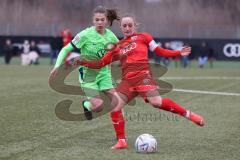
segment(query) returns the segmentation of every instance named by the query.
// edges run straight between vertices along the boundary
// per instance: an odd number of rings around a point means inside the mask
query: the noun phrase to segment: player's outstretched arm
[[[62,63],[69,52],[70,52],[74,49],[72,45],[71,44],[70,42],[69,44],[62,48],[57,58],[56,63],[54,67],[55,68],[59,67]]]
[[[77,57],[74,61],[74,66],[79,66],[79,65],[94,69],[99,69],[109,64],[113,61],[113,52],[107,52],[100,60],[92,61],[82,60],[78,58]]]
[[[182,51],[176,50],[170,50],[162,48],[159,46],[157,46],[154,50],[154,52],[158,55],[169,58],[169,57],[173,57],[181,55],[182,56],[186,56],[190,54],[191,52],[191,47],[185,46],[180,50]]]
[[[105,66],[103,61],[102,60],[102,59],[95,61],[89,61],[85,60],[75,59],[74,62],[74,66],[79,66],[79,65],[94,69],[99,69]]]
[[[68,53],[72,51],[73,50],[73,46],[69,43],[69,44],[62,48],[58,56],[54,67],[51,71],[50,74],[50,78],[54,78],[57,74],[58,72],[58,68],[63,62]]]
[[[154,49],[154,53],[155,53],[160,56],[167,57],[167,58],[174,57],[181,55],[181,52],[178,50],[170,50],[162,48],[159,46],[158,46]]]
[[[146,40],[146,44],[148,44],[149,49],[155,53],[160,56],[167,57],[165,58],[175,57],[180,55],[182,56],[186,56],[190,54],[191,52],[191,47],[188,47],[186,46],[181,49],[181,51],[177,50],[171,50],[165,49],[161,47],[156,43],[151,35],[147,33],[142,33],[142,36],[143,34]]]

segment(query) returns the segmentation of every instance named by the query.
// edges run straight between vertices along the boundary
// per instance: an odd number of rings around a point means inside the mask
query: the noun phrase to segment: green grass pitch
[[[0,160],[88,160],[92,159],[115,160],[192,160],[233,160],[240,159],[240,96],[177,92],[174,91],[162,96],[171,98],[186,108],[194,111],[202,115],[206,121],[206,125],[202,128],[197,126],[181,117],[162,111],[158,111],[138,98],[136,106],[126,106],[124,110],[126,121],[126,131],[129,148],[124,150],[111,150],[110,148],[115,142],[113,128],[109,116],[105,115],[92,121],[66,122],[57,118],[54,111],[56,103],[64,99],[70,99],[75,100],[70,110],[74,113],[78,113],[82,112],[79,102],[82,97],[61,94],[54,91],[48,86],[48,79],[50,68],[45,60],[45,65],[25,67],[17,65],[18,61],[14,60],[17,64],[8,66],[0,65]],[[201,70],[192,64],[192,67],[187,69],[176,69],[172,66],[163,77],[200,77],[195,79],[166,79],[177,89],[183,89],[197,91],[225,92],[230,93],[240,93],[240,67],[239,62],[231,63],[226,63],[216,62],[215,68],[211,69],[208,67]],[[135,152],[134,145],[135,140],[139,134],[148,133],[153,135],[157,139],[158,145],[158,152],[153,154],[139,154]],[[73,72],[67,80],[67,83],[78,85],[77,72]],[[212,79],[201,79],[201,77],[216,77]],[[154,118],[149,118],[149,115],[154,115]]]

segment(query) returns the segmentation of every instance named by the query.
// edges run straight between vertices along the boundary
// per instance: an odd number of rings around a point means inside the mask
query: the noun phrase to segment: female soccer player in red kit
[[[100,68],[114,61],[120,60],[122,71],[122,77],[121,81],[115,89],[116,90],[113,95],[112,101],[117,100],[114,106],[113,111],[118,111],[122,109],[126,104],[134,98],[139,95],[144,98],[145,101],[149,103],[154,107],[160,109],[174,113],[182,116],[200,126],[204,126],[204,119],[199,115],[189,110],[187,110],[169,98],[162,98],[159,93],[157,89],[158,87],[152,76],[148,60],[148,49],[154,52],[158,55],[166,57],[185,56],[189,55],[191,52],[191,47],[183,47],[181,51],[174,51],[161,48],[153,39],[151,35],[147,33],[136,33],[136,22],[133,16],[125,16],[121,18],[121,30],[124,35],[124,39],[119,42],[117,46],[106,54],[102,59],[97,61],[75,60],[75,65],[82,65],[91,68]],[[96,111],[101,105],[93,105],[87,108],[90,111]],[[120,146],[124,141],[119,143]]]

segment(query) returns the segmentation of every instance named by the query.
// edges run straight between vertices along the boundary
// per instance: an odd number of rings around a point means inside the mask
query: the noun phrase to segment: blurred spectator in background
[[[39,58],[41,54],[40,50],[36,44],[36,42],[32,40],[30,44],[29,60],[29,65],[34,64],[34,65],[38,65],[39,63]]]
[[[166,57],[162,57],[162,61],[164,65],[168,67],[171,61],[171,59]],[[163,49],[164,48],[170,50],[172,50],[170,43],[171,42],[165,42],[164,45]]]
[[[5,58],[5,64],[10,64],[11,59],[13,54],[13,48],[12,43],[10,39],[7,39],[5,42],[5,44],[3,50]]]
[[[200,68],[203,68],[206,62],[207,62],[208,56],[210,52],[210,48],[208,46],[206,42],[202,42],[202,43],[199,50],[199,54],[198,63]]]
[[[24,66],[29,65],[30,61],[29,59],[30,45],[28,40],[24,40],[23,47],[22,45],[21,52],[21,64]]]
[[[209,60],[210,68],[213,68],[213,61],[215,60],[215,56],[213,48],[209,47],[208,62]]]
[[[166,45],[165,45],[167,49],[172,50],[181,50],[184,44],[182,41],[177,40],[173,40],[171,41],[166,43]],[[178,65],[180,61],[180,57],[178,55],[177,57],[173,57],[174,62],[175,66],[175,68],[178,68]]]
[[[59,53],[61,48],[63,47],[63,43],[60,37],[56,37],[56,36],[52,38],[51,43],[51,48],[52,50],[50,60],[50,65],[56,64],[55,63],[56,58],[57,60],[58,53]]]
[[[180,57],[178,55],[177,57],[173,57],[174,64],[175,68],[178,68],[178,65],[180,61]]]
[[[188,55],[186,56],[182,56],[181,59],[181,63],[183,68],[186,68],[187,67],[189,63],[189,59]],[[185,44],[185,46],[191,46],[189,44]]]
[[[154,56],[155,65],[160,65],[161,63],[161,61],[162,57],[156,54],[153,54],[151,51],[153,58]],[[156,43],[160,46],[162,46],[161,42]]]

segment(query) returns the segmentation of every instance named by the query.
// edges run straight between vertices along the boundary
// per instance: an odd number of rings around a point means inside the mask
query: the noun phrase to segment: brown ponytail
[[[120,17],[118,16],[117,9],[106,9],[106,8],[102,6],[98,6],[94,9],[93,14],[98,13],[104,13],[108,21],[110,27],[111,26],[112,26],[114,20],[120,20]]]
[[[119,22],[120,18],[118,15],[117,10],[118,9],[106,9],[107,13],[107,18],[109,22],[109,24],[111,27],[114,20],[118,20]]]

